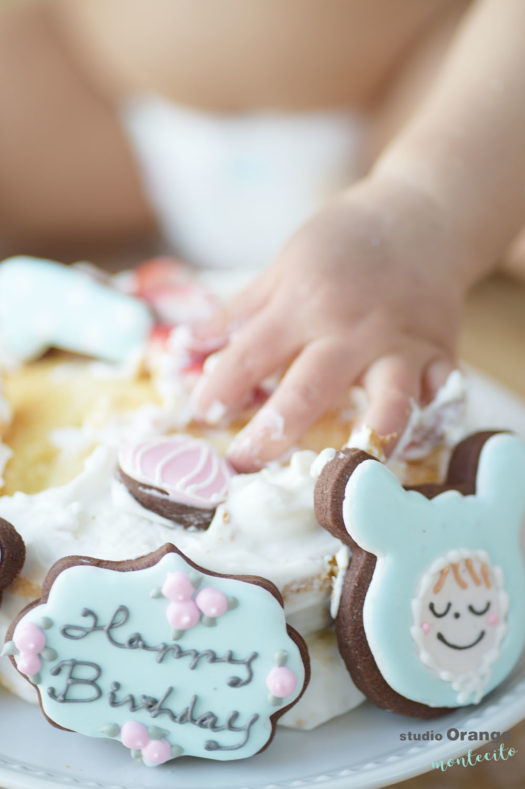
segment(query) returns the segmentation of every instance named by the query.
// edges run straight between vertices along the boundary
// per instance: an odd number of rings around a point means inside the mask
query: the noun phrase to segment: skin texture
[[[30,253],[77,259],[83,254],[90,255],[102,249],[106,251],[136,242],[154,231],[156,222],[141,189],[139,176],[116,115],[113,99],[92,81],[82,65],[73,58],[71,39],[64,37],[52,4],[15,4],[0,5],[0,104],[2,108],[0,128],[0,255]]]
[[[234,411],[245,395],[245,383],[253,384],[282,365],[294,361],[267,407],[284,419],[279,434],[263,409],[230,448],[230,461],[240,470],[250,470],[287,450],[304,429],[351,383],[363,383],[370,401],[364,421],[383,435],[393,434],[390,449],[407,422],[410,397],[419,400],[433,393],[454,364],[462,302],[469,287],[492,269],[521,226],[525,210],[525,105],[516,99],[525,92],[525,6],[517,0],[487,0],[474,6],[462,23],[431,92],[378,159],[367,179],[350,189],[297,233],[268,272],[222,314],[198,330],[200,339],[225,335],[232,326],[241,324],[195,397],[195,412],[202,416],[215,399]]]
[[[280,367],[290,365],[277,391],[237,438],[229,453],[237,466],[246,469],[282,452],[356,380],[363,383],[372,401],[366,419],[382,436],[394,432],[407,416],[409,398],[427,397],[438,379],[452,369],[451,361],[460,318],[461,300],[445,275],[453,259],[463,252],[449,243],[453,237],[448,226],[438,224],[432,204],[405,191],[396,183],[369,180],[336,201],[295,236],[263,276],[202,331],[217,336],[227,333],[228,327],[242,322],[197,393],[197,408],[207,409],[209,393],[230,411],[244,401],[255,384]],[[284,433],[275,430],[274,412],[284,417]],[[414,227],[408,224],[418,218],[419,238],[415,238]],[[426,249],[426,265],[420,266],[421,249]],[[382,393],[380,403],[373,398],[376,392]]]
[[[359,108],[372,119],[368,175],[336,198],[299,230],[256,283],[196,332],[201,338],[224,338],[226,344],[194,395],[194,417],[206,421],[218,400],[231,415],[241,408],[250,389],[272,372],[286,370],[278,390],[231,447],[230,458],[238,470],[252,470],[287,451],[306,428],[354,382],[364,385],[370,402],[364,420],[394,445],[408,418],[410,399],[429,400],[454,366],[462,304],[469,287],[496,266],[524,223],[525,207],[525,4],[520,0],[479,0],[471,3],[359,0],[319,3],[291,0],[281,3],[222,1],[219,7],[207,0],[148,3],[123,1],[49,0],[47,4],[9,5],[0,14],[0,72],[17,76],[0,82],[3,122],[0,129],[0,237],[5,253],[27,251],[60,255],[64,245],[81,255],[89,243],[103,246],[145,238],[154,228],[154,220],[117,118],[116,107],[122,97],[141,90],[156,91],[174,101],[225,112],[267,107],[296,110],[345,105]],[[523,240],[511,248],[512,269],[525,271]]]
[[[457,5],[456,0],[329,0],[249,0],[158,0],[153,4],[147,0],[104,0],[103,4],[82,0],[58,0],[61,18],[81,48],[86,66],[103,89],[107,89],[108,76],[117,90],[157,92],[179,103],[220,112],[236,112],[267,107],[294,110],[340,106],[366,107],[383,90],[391,75],[405,58],[407,51]]]

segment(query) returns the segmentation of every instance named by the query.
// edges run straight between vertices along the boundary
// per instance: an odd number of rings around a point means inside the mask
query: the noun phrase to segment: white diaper
[[[142,173],[144,188],[156,212],[166,241],[177,254],[199,265],[218,267],[261,267],[270,261],[293,231],[337,190],[359,177],[364,126],[363,120],[351,112],[338,111],[292,114],[261,112],[238,115],[219,115],[182,108],[157,97],[146,96],[128,100],[121,108],[122,122]]]

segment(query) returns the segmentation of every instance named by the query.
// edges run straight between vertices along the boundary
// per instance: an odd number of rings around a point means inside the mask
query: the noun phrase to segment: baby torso
[[[453,12],[457,5],[449,0],[327,0],[280,0],[276,2],[265,0],[165,0],[152,4],[145,0],[131,4],[121,0],[93,4],[82,0],[62,0],[61,13],[98,79],[121,91],[157,93],[179,104],[219,111],[234,112],[257,108],[304,110],[343,106],[364,107],[383,89],[412,48]]]

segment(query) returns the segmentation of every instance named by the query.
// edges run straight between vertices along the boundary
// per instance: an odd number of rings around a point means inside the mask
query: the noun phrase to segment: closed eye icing
[[[479,616],[481,616],[487,613],[489,609],[491,604],[489,600],[485,606],[482,610],[477,610],[471,605],[468,606],[468,610],[473,614]]]
[[[437,612],[434,605],[432,601],[429,605],[429,608],[431,612],[435,617],[440,618],[444,617],[449,611],[451,607],[451,602],[448,602],[447,606],[443,612]]]

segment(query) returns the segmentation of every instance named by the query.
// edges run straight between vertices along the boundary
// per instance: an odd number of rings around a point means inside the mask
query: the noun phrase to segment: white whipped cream
[[[467,402],[467,381],[461,370],[454,370],[431,402],[425,406],[419,406],[415,401],[411,401],[411,411],[407,425],[390,457],[386,459],[374,437],[374,432],[368,424],[361,424],[352,431],[346,446],[363,450],[383,461],[403,482],[406,461],[422,459],[437,447],[449,450],[468,433],[466,416]]]
[[[466,424],[467,388],[466,380],[462,372],[456,368],[448,377],[445,383],[438,391],[435,397],[428,405],[421,407],[416,403],[412,402],[410,417],[406,428],[395,448],[392,459],[413,460],[424,458],[434,447],[441,445],[451,447],[458,443],[466,435]]]
[[[337,569],[335,577],[333,581],[330,608],[330,615],[335,620],[337,616],[341,600],[344,580],[346,573],[350,563],[351,553],[348,547],[343,545],[335,556]]]
[[[326,571],[331,558],[340,547],[340,543],[317,524],[313,514],[313,481],[309,469],[316,453],[300,452],[294,455],[289,466],[281,467],[276,464],[257,474],[235,476],[226,503],[219,507],[207,531],[188,531],[143,508],[115,478],[117,450],[109,446],[98,446],[87,459],[83,472],[66,485],[30,495],[19,492],[0,498],[0,514],[16,527],[26,544],[27,556],[22,575],[41,585],[52,563],[66,555],[85,555],[110,560],[119,560],[141,556],[171,541],[194,561],[213,571],[230,574],[253,574],[272,580],[284,594],[287,619],[306,635],[327,625],[328,589],[317,578]],[[0,638],[4,637],[9,624],[28,600],[6,589],[0,614]],[[23,698],[33,701],[31,689],[5,660],[0,671],[7,685]],[[303,579],[311,579],[311,589],[292,591],[285,587]]]
[[[325,466],[332,460],[334,459],[337,454],[337,450],[333,448],[327,448],[322,450],[313,462],[310,469],[310,473],[313,479],[317,480]]]
[[[115,479],[116,452],[113,448],[98,446],[87,459],[82,473],[66,485],[30,495],[19,492],[0,498],[0,515],[14,524],[26,543],[28,558],[23,574],[40,584],[49,568],[59,558],[72,554],[82,554],[112,560],[137,557],[153,550],[166,542],[173,542],[194,561],[214,571],[233,574],[248,573],[262,576],[274,582],[282,590],[297,580],[314,578],[323,573],[331,556],[339,549],[340,543],[317,524],[313,512],[313,480],[310,475],[310,467],[316,453],[301,452],[294,455],[288,467],[273,466],[255,474],[235,476],[226,502],[218,509],[210,526],[206,531],[185,530],[141,507]],[[7,591],[1,617],[13,615]],[[318,604],[326,604],[327,590],[318,589]]]
[[[230,492],[227,500],[215,517],[210,529],[226,515],[230,533],[234,539],[240,539],[259,553],[263,543],[263,552],[277,559],[290,541],[299,542],[304,548],[299,553],[314,553],[322,546],[327,545],[331,550],[339,543],[332,538],[328,543],[325,539],[325,532],[318,524],[313,511],[313,497],[315,481],[310,477],[310,468],[316,457],[316,453],[307,450],[293,453],[289,464],[284,466],[273,464],[254,474],[240,474],[230,480]]]

